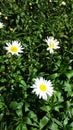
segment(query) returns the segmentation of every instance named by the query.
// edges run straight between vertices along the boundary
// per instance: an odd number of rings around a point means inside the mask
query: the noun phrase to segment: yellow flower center
[[[49,46],[49,48],[53,49],[54,47],[54,43],[50,43]]]
[[[13,46],[10,48],[11,52],[17,52],[18,51],[18,47],[14,46]]]
[[[40,90],[45,91],[46,91],[47,88],[46,85],[42,84],[40,86]]]

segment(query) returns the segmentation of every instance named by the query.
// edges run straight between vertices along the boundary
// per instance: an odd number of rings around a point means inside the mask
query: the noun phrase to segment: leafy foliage
[[[37,130],[72,130],[73,128],[73,101],[73,70],[72,66],[73,58],[73,51],[72,46],[73,42],[73,38],[72,34],[73,30],[73,4],[72,0],[66,0],[66,5],[62,5],[62,0],[51,0],[52,2],[48,0],[0,0],[0,10],[1,14],[0,17],[0,21],[5,25],[0,31],[1,36],[0,37],[0,43],[1,45],[0,50],[1,54],[0,61],[1,66],[0,69],[1,78],[0,95],[0,130]],[[33,79],[41,76],[52,81],[54,89],[54,95],[46,101],[39,99],[36,95],[32,93],[32,89],[29,88],[33,83]],[[18,56],[9,54],[6,52],[5,47],[7,42],[11,42],[13,40],[20,41],[24,49],[24,52]],[[48,36],[52,36],[56,38],[60,43],[60,49],[54,52],[54,54],[50,54],[47,50],[47,44],[43,40]]]

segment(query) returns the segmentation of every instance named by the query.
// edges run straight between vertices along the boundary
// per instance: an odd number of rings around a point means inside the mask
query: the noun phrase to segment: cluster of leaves
[[[73,4],[72,0],[66,0],[66,5],[62,5],[62,0],[53,0],[50,3],[49,0],[1,0],[0,5],[1,9],[0,10],[1,13],[0,18],[0,22],[4,23],[4,28],[0,29],[1,34],[0,39],[1,48],[0,49],[1,55],[0,59],[1,65],[0,71],[1,76],[0,97],[0,130],[37,130],[68,130],[66,129],[73,130],[73,121],[72,123],[73,115],[73,80],[72,82],[73,74],[72,66],[73,58],[72,46],[73,40],[72,34],[73,30]],[[51,80],[53,84],[54,90],[54,95],[46,101],[39,99],[36,95],[32,94],[30,87],[33,83],[33,78],[39,77],[41,76]],[[16,40],[21,41],[22,45],[24,48],[24,53],[19,56],[12,56],[11,54],[7,54],[5,48],[6,42],[11,42],[12,40]],[[47,46],[44,40],[48,36],[52,36],[59,40],[60,44],[60,49],[51,55],[47,50]]]

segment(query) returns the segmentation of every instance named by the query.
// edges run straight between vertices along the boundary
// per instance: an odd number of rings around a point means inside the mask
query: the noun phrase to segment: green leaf
[[[68,78],[69,79],[73,77],[73,71],[71,70],[70,72],[66,73],[66,75]]]
[[[1,87],[0,86],[0,91],[5,90],[6,90],[5,86]]]
[[[22,124],[22,130],[28,130],[26,124]]]
[[[20,118],[22,115],[22,111],[23,110],[19,109],[17,110],[16,111],[17,114]]]
[[[0,109],[4,108],[5,104],[2,102],[0,102]]]
[[[20,80],[20,82],[25,88],[27,86],[24,80]]]
[[[73,121],[70,125],[73,129]]]
[[[25,112],[29,111],[29,105],[26,101],[25,104]]]
[[[32,120],[37,121],[37,115],[32,111],[31,110],[28,114],[29,118],[34,119]]]
[[[0,121],[1,121],[4,115],[2,112],[0,115]]]
[[[22,109],[23,103],[21,102],[17,103],[19,102],[13,101],[10,103],[10,108],[14,110],[19,109],[19,110]]]
[[[58,127],[59,126],[55,123],[53,121],[50,127],[49,126],[50,130],[59,130]]]
[[[49,120],[45,115],[40,121],[39,126],[40,124],[40,130],[42,130],[47,124]]]
[[[63,123],[64,123],[64,125],[65,127],[68,123],[68,118],[66,118]]]
[[[41,111],[42,110],[46,112],[48,112],[52,109],[51,108],[50,106],[45,106],[45,105],[41,107]]]
[[[32,121],[31,121],[30,117],[25,117],[24,122],[25,120],[25,124],[29,124],[32,125]]]
[[[12,101],[10,104],[10,108],[14,110],[16,110],[18,106],[18,103],[16,101]]]
[[[52,118],[52,121],[56,123],[58,125],[62,127],[63,127],[63,123],[62,125],[61,121],[57,120],[56,118]]]

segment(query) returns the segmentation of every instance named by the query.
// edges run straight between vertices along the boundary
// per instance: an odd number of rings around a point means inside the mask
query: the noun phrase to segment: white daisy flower
[[[40,100],[41,98],[47,100],[47,97],[48,95],[51,96],[53,95],[53,89],[51,81],[49,79],[48,81],[46,80],[42,77],[40,78],[33,79],[35,80],[35,83],[30,87],[34,89],[33,90],[32,92],[35,92],[38,97],[39,95]]]
[[[57,46],[59,45],[59,41],[56,41],[58,40],[53,38],[55,37],[50,36],[52,37],[47,37],[47,39],[43,40],[47,43],[48,47],[47,50],[49,50],[51,54],[52,53],[53,53],[55,49],[59,49],[61,47]]]
[[[4,48],[9,52],[7,53],[11,53],[13,56],[14,54],[18,55],[18,54],[23,52],[22,49],[23,49],[20,43],[17,42],[19,41],[12,41],[12,44],[8,43],[5,44],[8,46]]]
[[[4,25],[1,21],[0,24],[0,29],[3,28]]]

